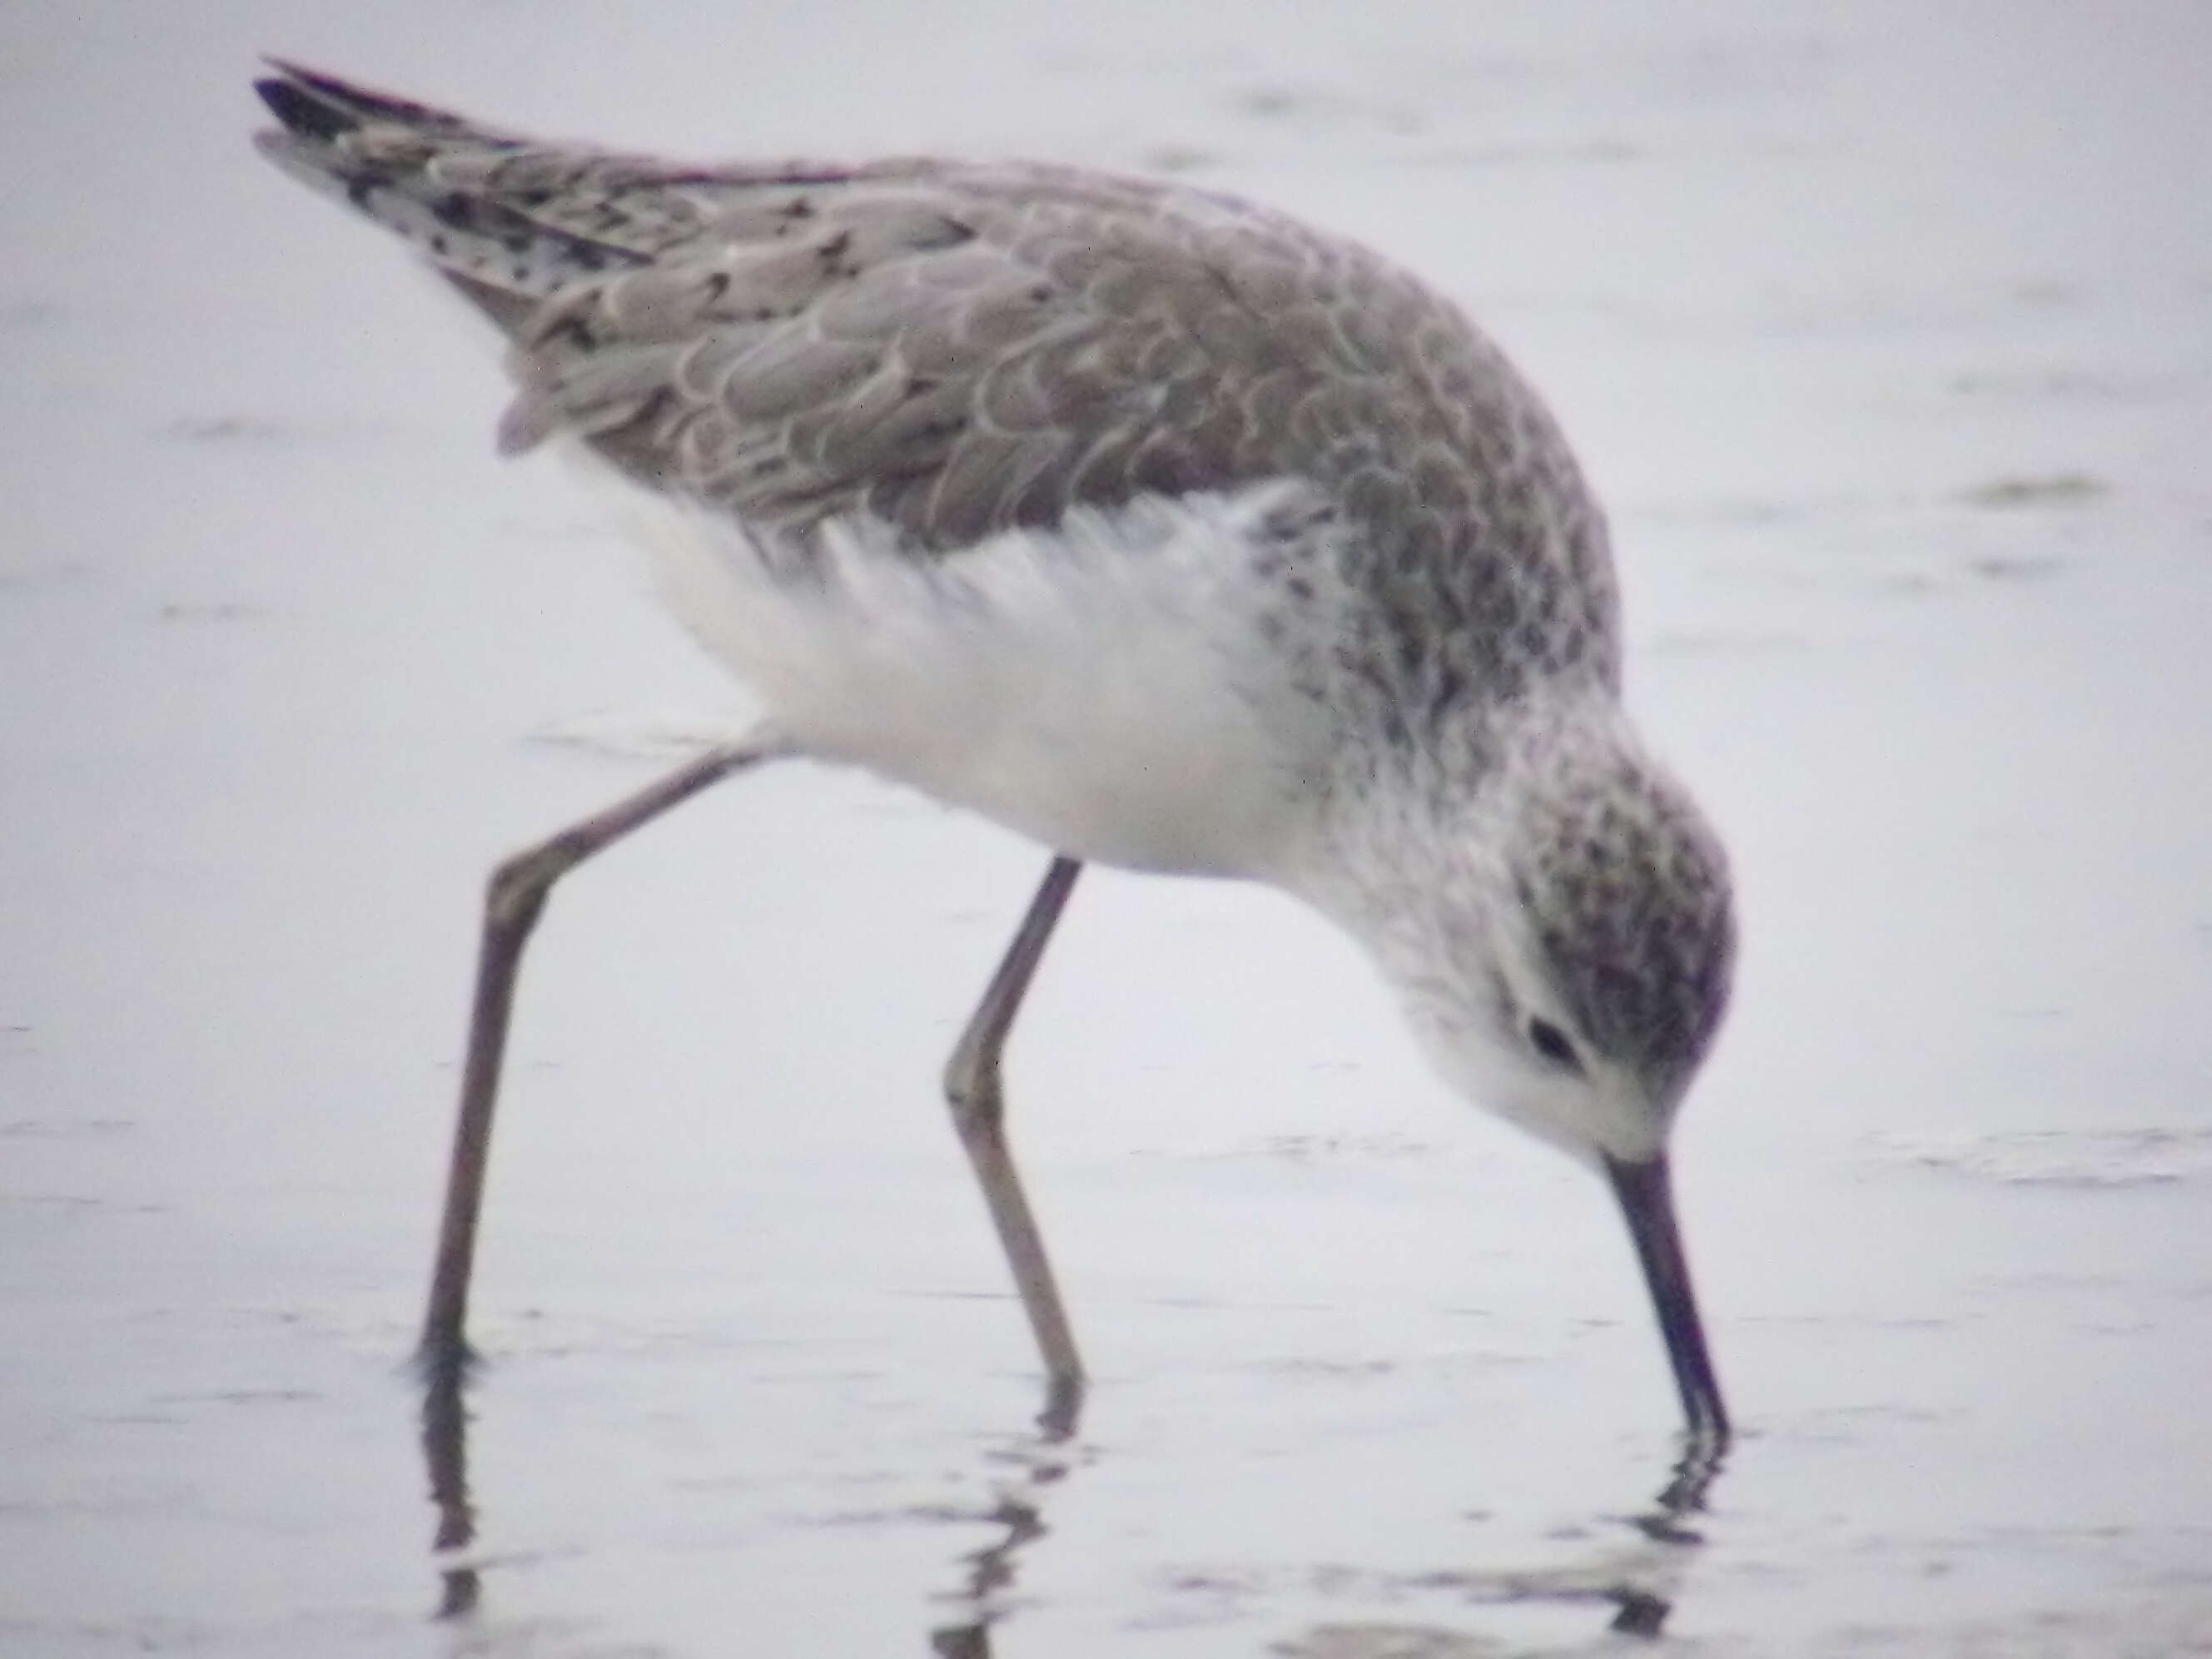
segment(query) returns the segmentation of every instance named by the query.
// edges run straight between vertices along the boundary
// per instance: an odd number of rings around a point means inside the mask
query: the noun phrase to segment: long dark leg
[[[493,1117],[518,972],[524,948],[554,884],[574,866],[708,787],[737,772],[790,752],[781,739],[768,734],[717,747],[645,788],[501,863],[489,879],[453,1155],[419,1357],[434,1377],[457,1375],[470,1358],[464,1328]]]
[[[1000,1065],[1006,1039],[1082,866],[1078,860],[1055,857],[947,1066],[944,1082],[957,1131],[975,1170],[1053,1386],[1046,1418],[1072,1417],[1081,1391],[1083,1369],[1042,1240],[1006,1142]]]

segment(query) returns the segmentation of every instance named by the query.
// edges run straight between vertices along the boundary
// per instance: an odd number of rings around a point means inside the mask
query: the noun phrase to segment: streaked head
[[[1381,821],[1370,811],[1353,861],[1367,864],[1353,906],[1328,905],[1374,952],[1434,1062],[1470,1099],[1605,1171],[1620,1200],[1647,1278],[1693,1436],[1717,1443],[1729,1431],[1676,1231],[1666,1154],[1672,1121],[1720,1025],[1729,995],[1735,939],[1727,863],[1718,841],[1683,789],[1648,758],[1609,697],[1531,709],[1487,734],[1481,765],[1467,787],[1416,792]]]

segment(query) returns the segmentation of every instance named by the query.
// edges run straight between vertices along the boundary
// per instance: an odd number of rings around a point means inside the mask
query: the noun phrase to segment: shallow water
[[[2212,616],[2212,204],[2202,9],[2038,7],[1699,8],[1695,25],[1626,5],[1143,8],[745,16],[717,7],[408,6],[303,21],[278,5],[15,7],[0,20],[0,1649],[20,1653],[1261,1655],[1378,1659],[1617,1650],[1624,1613],[1687,1654],[2168,1653],[2212,1644],[2212,1267],[2202,1240],[2212,1155],[2212,725],[2202,644]],[[1694,1516],[1656,1527],[1674,1404],[1623,1238],[1596,1182],[1446,1097],[1347,948],[1283,901],[1222,886],[1086,877],[1012,1056],[1014,1128],[1097,1382],[1072,1437],[1040,1434],[1033,1356],[933,1088],[943,1055],[1042,865],[1033,848],[860,779],[793,768],[720,791],[563,890],[532,960],[494,1176],[476,1328],[490,1362],[428,1462],[406,1359],[427,1265],[480,878],[495,855],[633,786],[731,708],[568,478],[488,459],[498,377],[469,326],[374,238],[257,162],[245,72],[272,48],[524,125],[702,153],[949,148],[1176,167],[1364,235],[1462,295],[1552,396],[1613,509],[1631,606],[1632,700],[1729,835],[1747,927],[1740,1000],[1680,1139],[1684,1212],[1741,1440]],[[432,1496],[464,1450],[471,1542],[439,1556]]]

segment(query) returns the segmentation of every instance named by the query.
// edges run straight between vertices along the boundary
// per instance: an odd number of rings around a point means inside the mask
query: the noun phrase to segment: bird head
[[[1370,949],[1438,1072],[1469,1099],[1604,1172],[1620,1200],[1644,1270],[1693,1436],[1724,1441],[1728,1425],[1694,1304],[1674,1212],[1666,1149],[1677,1110],[1717,1034],[1728,1001],[1735,945],[1730,883],[1722,845],[1685,790],[1647,755],[1611,697],[1592,695],[1522,705],[1469,742],[1462,765],[1361,791],[1316,901]]]

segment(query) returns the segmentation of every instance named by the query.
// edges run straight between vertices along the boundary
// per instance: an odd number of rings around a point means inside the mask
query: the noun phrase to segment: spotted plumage
[[[1455,305],[1373,252],[1228,196],[1063,167],[933,160],[692,166],[532,140],[283,64],[259,90],[282,125],[259,140],[278,165],[400,235],[505,337],[514,396],[497,429],[503,453],[557,445],[616,478],[694,633],[763,696],[768,720],[752,741],[550,844],[521,930],[560,868],[728,770],[793,752],[864,766],[1035,836],[1060,856],[951,1070],[957,1114],[1052,1371],[1076,1376],[1073,1341],[996,1127],[996,1051],[1080,860],[1272,882],[1318,908],[1370,952],[1447,1077],[1480,1102],[1610,1171],[1638,1243],[1693,1430],[1724,1437],[1726,1422],[1689,1291],[1665,1181],[1667,1133],[1725,1009],[1735,938],[1725,858],[1686,792],[1648,756],[1620,708],[1620,608],[1603,518],[1545,404]],[[431,1334],[458,1347],[459,1295],[442,1269]],[[495,889],[486,962],[516,954]],[[471,1081],[462,1140],[491,1097]]]
[[[507,333],[518,392],[499,429],[507,453],[574,434],[631,477],[783,535],[860,512],[896,527],[917,550],[944,553],[1004,530],[1054,526],[1070,509],[1297,477],[1353,527],[1345,576],[1382,607],[1377,636],[1446,658],[1465,690],[1569,668],[1617,678],[1616,605],[1601,521],[1553,421],[1494,347],[1433,290],[1366,250],[1238,201],[1173,185],[1039,165],[902,160],[842,167],[814,163],[699,168],[544,145],[295,70],[270,94],[291,125],[264,139],[271,157],[402,234]]]

